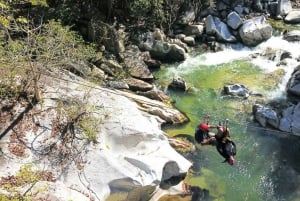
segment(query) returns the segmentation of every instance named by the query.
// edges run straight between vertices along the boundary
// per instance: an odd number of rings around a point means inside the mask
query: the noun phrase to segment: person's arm
[[[213,125],[209,125],[209,128],[219,128],[221,126]]]

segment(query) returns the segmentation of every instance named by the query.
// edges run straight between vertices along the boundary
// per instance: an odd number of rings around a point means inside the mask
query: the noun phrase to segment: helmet
[[[209,126],[205,123],[200,123],[199,128],[200,128],[205,131],[209,131]]]

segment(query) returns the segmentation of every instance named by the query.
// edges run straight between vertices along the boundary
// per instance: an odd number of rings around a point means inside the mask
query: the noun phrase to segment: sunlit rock
[[[183,42],[190,46],[194,46],[195,45],[195,41],[194,37],[188,36],[189,37],[185,37],[183,40]]]
[[[163,102],[170,102],[171,100],[172,99],[168,96],[162,91],[157,89],[154,89],[149,91],[143,92],[137,92],[137,94],[147,97],[153,100],[157,100]]]
[[[153,87],[153,85],[144,81],[130,77],[131,78],[124,79],[124,80],[129,87],[130,90],[135,91],[148,91],[152,89]]]
[[[25,122],[21,122],[22,133],[22,138],[24,145],[24,157],[15,156],[10,150],[10,132],[1,141],[1,150],[4,155],[0,154],[0,176],[15,175],[24,164],[29,163],[41,169],[52,173],[55,177],[55,181],[50,182],[54,201],[57,197],[61,201],[72,199],[80,201],[89,200],[102,201],[112,192],[127,192],[137,187],[151,186],[156,189],[162,181],[173,177],[185,175],[192,164],[174,150],[170,145],[167,137],[161,129],[161,124],[165,122],[161,117],[146,112],[145,106],[147,102],[151,108],[160,106],[161,111],[165,111],[164,115],[168,116],[167,106],[160,102],[151,100],[145,97],[134,95],[131,98],[129,94],[102,88],[90,88],[88,92],[80,85],[70,82],[66,88],[66,83],[57,83],[52,87],[48,85],[42,103],[34,108],[35,113],[30,118],[24,117]],[[80,111],[90,112],[98,121],[95,127],[89,129],[97,131],[94,139],[76,125],[71,126],[70,130],[66,130],[70,116],[77,113],[80,117]],[[56,102],[64,97],[61,104],[67,104],[69,100],[74,100],[68,104],[71,109],[68,113]],[[176,114],[175,110],[171,108],[172,114]],[[140,103],[136,102],[139,97]],[[88,120],[88,124],[93,122]]]
[[[290,1],[291,0],[279,0],[278,3],[277,10],[277,14],[278,14],[282,16],[286,16],[292,9],[292,5]]]
[[[228,27],[225,23],[220,20],[220,18],[210,15],[208,16],[207,16],[205,24],[207,34],[210,35],[216,36],[219,41],[230,42],[236,42],[237,40],[235,36],[231,34],[231,33]]]
[[[284,22],[286,23],[295,24],[300,23],[300,9],[296,9],[291,11],[290,11],[286,17],[284,18]]]
[[[284,34],[283,39],[287,40],[288,41],[292,41],[290,42],[295,41],[300,41],[300,30],[291,30],[293,31],[289,31]]]
[[[154,58],[165,61],[181,61],[185,60],[187,55],[186,54],[185,50],[181,47],[175,44],[171,44],[166,42],[159,41],[155,41],[150,52],[151,56]]]
[[[255,46],[264,41],[268,39],[272,36],[273,29],[271,25],[268,23],[267,22],[264,16],[259,16],[261,17],[256,17],[252,19],[246,20],[243,24],[239,29],[239,34],[241,38],[243,43],[250,46]]]

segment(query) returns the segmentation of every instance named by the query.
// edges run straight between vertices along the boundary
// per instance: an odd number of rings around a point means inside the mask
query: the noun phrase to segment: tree
[[[19,4],[12,4],[23,2],[24,1],[11,1],[11,4],[0,4],[6,7],[5,8],[0,15],[2,20],[0,24],[4,31],[0,48],[0,59],[2,71],[5,71],[6,74],[0,76],[7,76],[7,73],[13,73],[7,77],[11,77],[11,81],[7,84],[13,83],[14,75],[22,75],[23,92],[29,92],[32,88],[35,101],[41,100],[39,88],[38,84],[40,76],[44,73],[55,72],[56,70],[64,68],[66,64],[70,62],[77,63],[91,59],[95,56],[95,48],[91,45],[87,45],[82,38],[82,37],[75,32],[70,30],[70,27],[63,27],[60,21],[51,20],[44,23],[42,15],[37,18],[30,15],[31,6],[36,7],[30,3],[30,7],[23,10],[16,9],[21,5]],[[19,14],[24,12],[24,10],[27,10],[29,14],[26,18]],[[34,1],[38,3],[42,1]],[[14,69],[12,71],[8,69]]]

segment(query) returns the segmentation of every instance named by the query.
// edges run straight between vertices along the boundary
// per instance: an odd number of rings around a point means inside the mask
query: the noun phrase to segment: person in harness
[[[234,156],[236,155],[236,147],[235,143],[231,140],[229,127],[228,129],[227,124],[227,119],[226,122],[226,126],[222,126],[220,125],[217,127],[218,131],[215,137],[217,144],[216,146],[217,150],[221,156],[222,155],[225,159],[224,162],[226,162],[230,165],[234,165],[235,164],[235,160]]]
[[[211,144],[216,141],[215,135],[212,131],[211,133],[210,130],[212,128],[217,128],[217,126],[213,126],[208,124],[208,123],[201,122],[196,128],[195,131],[195,141],[199,144],[203,145],[207,145]]]

